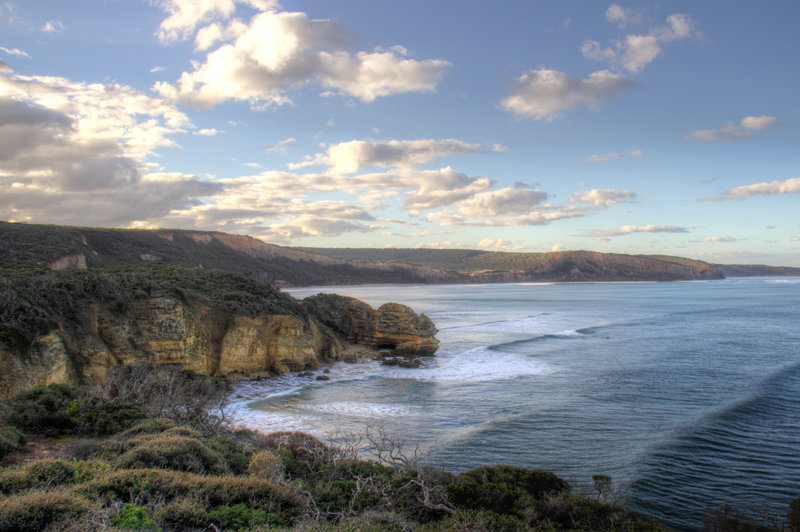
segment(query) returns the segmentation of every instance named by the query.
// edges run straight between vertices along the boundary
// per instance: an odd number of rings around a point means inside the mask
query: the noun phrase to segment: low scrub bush
[[[144,437],[137,439],[135,445],[112,461],[117,468],[128,469],[145,469],[149,468],[174,470],[198,474],[206,474],[221,475],[231,473],[224,457],[219,453],[200,440],[189,437],[162,435]]]
[[[19,450],[23,447],[27,441],[26,435],[16,427],[8,425],[0,425],[0,459],[11,452]]]
[[[80,517],[88,511],[90,505],[86,500],[64,490],[57,491],[32,491],[22,494],[9,496],[0,500],[0,531],[19,532],[38,532],[47,528],[56,529],[61,529],[60,524],[65,524]]]
[[[261,508],[278,515],[284,520],[289,521],[298,517],[303,513],[305,506],[299,496],[287,488],[275,485],[264,480],[245,477],[227,477],[204,476],[174,471],[149,469],[113,471],[75,487],[77,493],[90,498],[99,498],[109,503],[115,500],[129,500],[136,498],[160,500],[166,503],[187,498],[197,500],[207,508],[243,503],[253,507]]]

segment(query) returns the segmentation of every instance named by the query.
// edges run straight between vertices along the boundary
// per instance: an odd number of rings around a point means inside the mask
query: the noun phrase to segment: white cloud
[[[622,28],[641,21],[641,13],[630,8],[626,9],[616,4],[611,4],[606,11],[605,17],[607,21],[616,25]]]
[[[67,224],[124,226],[139,220],[165,215],[175,208],[182,209],[196,204],[200,198],[219,193],[221,186],[182,174],[147,173],[147,157],[160,147],[175,145],[170,136],[191,126],[187,117],[165,102],[146,96],[127,86],[79,83],[55,77],[3,75],[0,79],[0,191],[0,219]]]
[[[627,35],[617,40],[610,47],[603,47],[599,42],[591,40],[584,41],[581,47],[581,54],[588,59],[608,62],[615,69],[636,73],[642,70],[657,57],[663,53],[663,46],[668,43],[687,39],[696,34],[695,23],[687,14],[674,14],[667,17],[665,26],[653,28],[649,33],[644,35],[634,34]],[[605,16],[609,22],[613,22],[622,27],[629,25],[637,17],[615,4],[611,4]]]
[[[65,25],[61,21],[55,20],[50,20],[41,28],[43,32],[48,33],[57,33],[65,30]]]
[[[748,116],[744,118],[737,124],[730,122],[725,123],[721,128],[713,130],[698,130],[686,135],[685,140],[689,140],[705,142],[724,141],[734,140],[747,137],[753,136],[755,131],[763,131],[775,128],[780,125],[780,121],[776,118],[771,116],[761,115],[763,116]]]
[[[288,149],[296,144],[296,140],[293,136],[285,139],[281,140],[276,144],[271,145],[267,145],[263,148],[268,152],[279,151],[285,153]]]
[[[603,101],[613,98],[617,92],[632,87],[633,83],[623,78],[618,74],[603,70],[592,73],[588,79],[572,78],[560,71],[542,68],[535,70],[530,70],[519,77],[509,96],[499,102],[501,108],[525,118],[549,122],[560,116],[561,112],[583,106],[597,110]]]
[[[569,199],[569,203],[579,203],[588,204],[596,208],[606,208],[621,202],[634,200],[636,196],[635,192],[628,190],[592,189],[584,191],[576,191]]]
[[[155,66],[148,71],[151,73],[156,73],[164,71],[167,69],[165,66]]]
[[[434,90],[449,64],[442,60],[417,61],[406,57],[402,47],[370,52],[360,52],[354,55],[345,50],[354,39],[349,30],[331,20],[310,20],[305,13],[269,11],[258,12],[247,25],[236,19],[224,28],[215,22],[199,30],[196,41],[198,49],[208,49],[220,42],[216,49],[207,54],[204,62],[194,62],[192,72],[184,72],[175,85],[160,81],[153,88],[164,96],[200,108],[207,108],[228,100],[247,101],[255,109],[291,103],[287,92],[314,83],[322,87],[326,94],[339,94],[370,102],[379,97],[402,93]],[[215,18],[227,20],[235,8],[233,0],[204,0],[197,9],[185,7],[194,4],[185,0],[170,0],[170,5],[180,3],[183,7],[175,13],[188,13],[186,20],[193,20],[192,24],[181,22],[181,32],[193,30],[200,21],[207,22]]]
[[[795,242],[796,242],[800,241],[800,237],[794,236],[796,237],[791,237],[790,241]]]
[[[712,236],[703,238],[702,243],[724,243],[735,242],[739,239],[729,236]]]
[[[553,245],[551,249],[552,252],[557,252],[562,250],[563,249],[561,245],[557,243]]]
[[[422,166],[442,157],[477,152],[481,146],[454,139],[422,139],[420,140],[402,140],[372,141],[356,140],[330,145],[325,153],[317,154],[305,162],[289,164],[289,169],[297,169],[313,165],[324,165],[331,167],[331,172],[348,174],[356,172],[363,167],[397,167],[406,168]]]
[[[522,250],[522,246],[513,244],[513,243],[500,238],[485,237],[476,244],[476,248],[479,249],[493,251],[501,251],[510,252]]]
[[[203,128],[192,132],[193,135],[200,136],[215,136],[224,132],[213,128]]]
[[[236,4],[244,4],[260,10],[274,9],[279,3],[274,0],[151,0],[159,7],[170,15],[160,23],[158,35],[160,40],[164,43],[188,39],[193,33],[197,26],[215,19],[228,20],[235,14]]]
[[[608,153],[606,154],[595,154],[587,156],[582,159],[584,162],[591,163],[598,163],[603,162],[620,160],[622,158],[619,153]]]
[[[16,48],[11,49],[4,47],[0,46],[0,51],[1,51],[9,55],[29,59],[32,57],[24,51]]]
[[[644,151],[642,150],[631,150],[633,151],[629,151],[628,154],[635,157],[640,157],[644,155]]]
[[[635,233],[689,233],[688,229],[676,226],[652,225],[639,226],[635,225],[625,225],[615,229],[604,229],[591,231],[588,235],[602,240],[609,237],[622,236]]]
[[[732,188],[725,191],[718,196],[703,198],[699,201],[716,201],[736,199],[742,199],[749,196],[760,195],[772,195],[793,194],[800,193],[800,178],[792,178],[786,180],[778,181],[764,182]]]
[[[414,246],[414,249],[444,249],[463,248],[463,244],[459,242],[455,242],[451,240],[447,240],[445,241],[429,242],[419,243]]]

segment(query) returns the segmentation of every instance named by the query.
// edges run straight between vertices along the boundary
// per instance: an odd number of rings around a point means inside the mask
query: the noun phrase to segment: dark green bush
[[[278,517],[272,515],[262,508],[253,508],[241,503],[230,506],[228,505],[218,507],[207,513],[209,521],[218,527],[223,530],[244,530],[256,527],[271,527],[284,525],[287,524]]]
[[[144,419],[145,415],[139,407],[128,403],[115,401],[103,402],[98,400],[80,399],[75,399],[70,405],[66,411],[74,421],[77,431],[88,435],[109,435],[118,433],[128,429]]]
[[[38,532],[48,527],[59,528],[58,523],[66,523],[85,514],[89,508],[89,504],[86,500],[64,490],[58,491],[33,491],[18,495],[13,495],[0,500],[0,531],[17,532]]]
[[[787,517],[789,525],[791,528],[792,532],[800,532],[800,497],[791,502],[790,507],[790,511]]]
[[[238,442],[234,439],[227,436],[217,435],[206,440],[208,447],[220,454],[226,462],[231,473],[238,475],[246,473],[253,449]]]
[[[21,449],[27,441],[26,435],[16,427],[8,425],[0,425],[0,460],[8,453]]]
[[[514,517],[485,510],[478,511],[474,510],[459,510],[454,515],[449,515],[442,520],[425,524],[418,528],[418,532],[446,532],[479,531],[526,532],[530,529],[525,523]]]
[[[506,465],[500,465],[491,467],[484,466],[458,475],[453,483],[449,484],[446,489],[449,500],[457,507],[467,509],[492,511],[501,514],[519,515],[528,501],[542,498],[546,495],[563,493],[569,490],[569,484],[552,473],[539,470],[532,470]]]
[[[39,386],[20,394],[14,398],[5,400],[0,408],[0,417],[8,423],[31,433],[52,436],[72,432],[76,426],[74,420],[67,414],[67,410],[75,399],[79,399],[81,392],[75,387],[63,384],[53,384],[46,386]]]

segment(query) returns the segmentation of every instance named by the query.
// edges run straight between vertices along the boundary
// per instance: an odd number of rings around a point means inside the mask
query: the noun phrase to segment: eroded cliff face
[[[362,301],[352,298],[327,294],[319,294],[303,300],[303,308],[312,316],[327,326],[342,332],[348,342],[376,349],[386,349],[394,354],[427,356],[433,354],[437,350],[439,342],[435,337],[437,330],[431,320],[425,315],[418,315],[409,307],[396,303],[386,303],[376,310]]]
[[[271,314],[257,316],[229,315],[216,308],[200,302],[185,303],[173,297],[155,297],[132,301],[123,310],[98,303],[90,304],[82,326],[60,324],[61,328],[37,339],[23,355],[0,343],[0,363],[4,369],[0,376],[0,396],[6,397],[38,385],[54,383],[102,383],[107,368],[135,363],[176,364],[204,375],[252,378],[316,367],[322,361],[342,360],[354,344],[377,349],[390,348],[399,353],[432,355],[438,345],[434,323],[403,305],[389,303],[376,310],[363,302],[338,296],[327,296],[331,304],[329,310],[338,309],[346,313],[338,318],[329,312],[323,321],[310,312],[304,319],[293,315]]]

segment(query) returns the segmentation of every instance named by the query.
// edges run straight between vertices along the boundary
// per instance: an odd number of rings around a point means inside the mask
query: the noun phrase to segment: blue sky
[[[609,252],[677,255],[724,263],[759,263],[800,266],[800,65],[799,2],[679,1],[664,2],[520,1],[495,4],[463,0],[386,2],[363,0],[132,0],[6,1],[0,1],[0,220],[92,226],[189,228],[248,234],[281,245],[360,247],[440,247],[519,251],[586,249]]]

